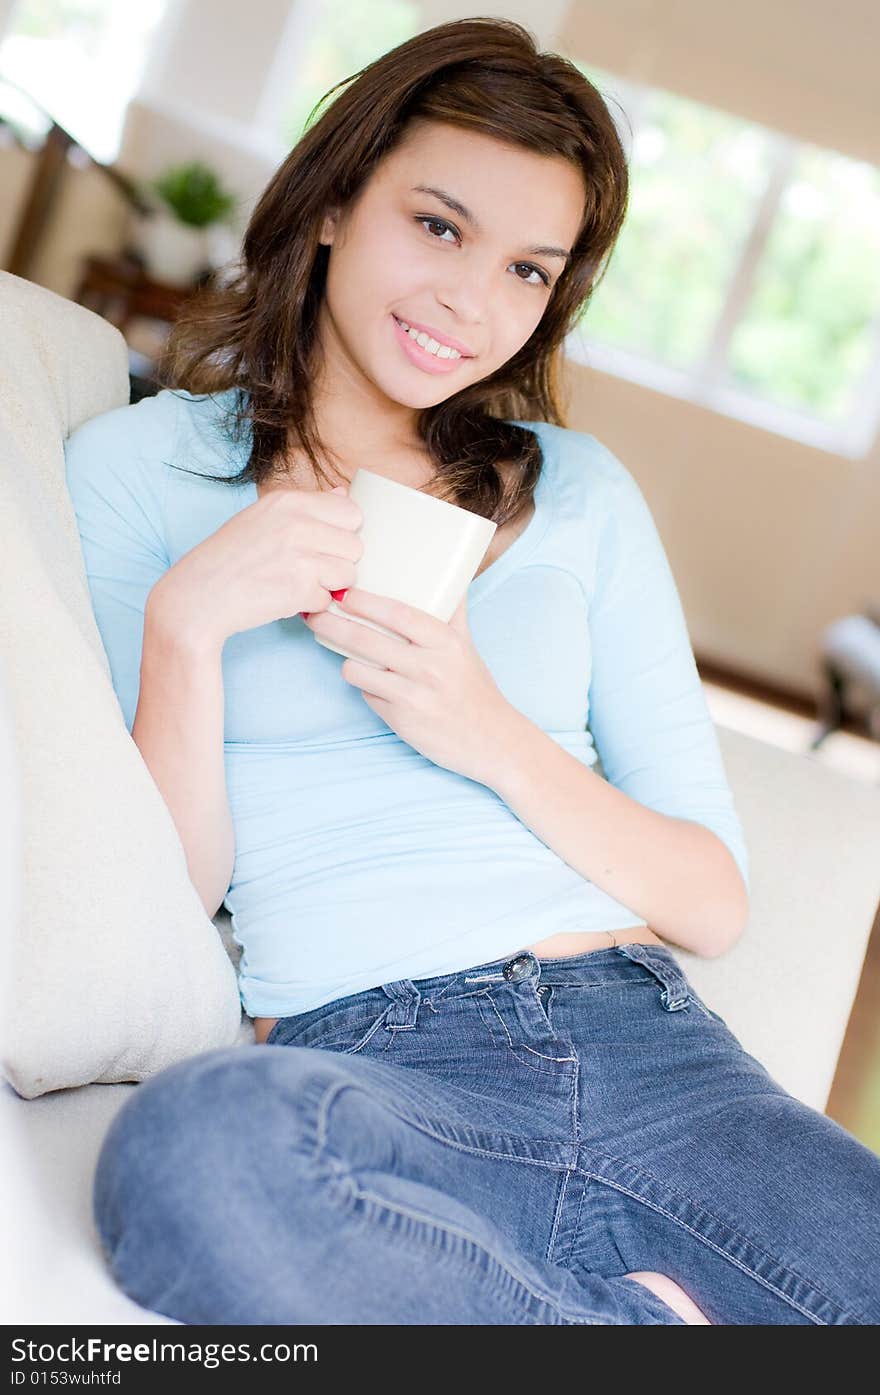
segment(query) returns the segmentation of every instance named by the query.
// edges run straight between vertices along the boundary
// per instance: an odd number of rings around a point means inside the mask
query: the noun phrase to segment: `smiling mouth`
[[[441,362],[458,361],[474,356],[457,349],[450,345],[437,340],[423,331],[418,330],[392,312],[392,316],[400,329],[409,339],[427,354]]]

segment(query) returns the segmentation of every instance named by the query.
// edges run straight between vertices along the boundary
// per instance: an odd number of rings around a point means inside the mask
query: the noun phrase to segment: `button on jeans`
[[[625,1273],[650,1269],[673,1277],[714,1324],[875,1324],[880,1322],[880,1158],[836,1123],[787,1093],[695,991],[669,948],[633,943],[559,959],[539,959],[530,951],[440,977],[389,982],[278,1022],[264,1045],[213,1049],[176,1063],[139,1085],[115,1117],[103,1142],[94,1179],[94,1214],[111,1272],[124,1292],[146,1307],[188,1324],[444,1324],[659,1325],[683,1323],[671,1307]]]

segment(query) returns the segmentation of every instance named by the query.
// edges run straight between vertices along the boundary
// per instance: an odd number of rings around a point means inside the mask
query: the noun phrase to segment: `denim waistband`
[[[557,958],[539,958],[530,949],[447,974],[413,980],[405,979],[380,985],[386,995],[399,1003],[410,998],[436,1000],[440,997],[477,992],[494,984],[533,982],[547,985],[572,983],[597,984],[647,975],[659,980],[664,988],[667,1005],[672,1009],[687,1005],[690,989],[685,973],[667,946],[632,942]]]
[[[514,988],[572,984],[598,986],[621,980],[650,977],[661,984],[663,1005],[672,1012],[688,1006],[692,990],[683,970],[667,946],[630,942],[563,957],[539,958],[529,949],[449,973],[424,978],[393,980],[355,993],[301,1013],[280,1017],[271,1035],[275,1035],[282,1022],[295,1022],[299,1025],[318,1020],[343,1006],[354,1008],[374,1000],[389,998],[387,1026],[414,1026],[422,1002],[436,1003],[442,998],[469,996],[507,985]]]

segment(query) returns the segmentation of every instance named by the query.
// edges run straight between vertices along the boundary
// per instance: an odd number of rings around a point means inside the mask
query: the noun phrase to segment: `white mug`
[[[494,521],[360,467],[354,474],[348,492],[362,509],[363,519],[359,532],[364,552],[356,564],[355,587],[406,602],[446,622],[451,619],[485,555],[497,527]],[[399,633],[347,611],[332,599],[326,608],[358,624],[400,639]],[[370,662],[342,646],[316,634],[318,642],[341,655]]]

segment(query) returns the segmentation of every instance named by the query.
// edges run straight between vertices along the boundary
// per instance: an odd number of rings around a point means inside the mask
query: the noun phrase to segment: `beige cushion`
[[[2,1028],[2,1069],[17,1093],[27,1098],[92,1082],[138,1081],[193,1053],[247,1039],[234,965],[188,876],[185,854],[169,812],[123,721],[91,606],[74,512],[65,484],[63,440],[80,422],[129,400],[126,344],[118,331],[93,313],[34,284],[0,272],[0,537],[0,653],[18,765],[23,883],[15,938],[10,948],[8,1009]]]

